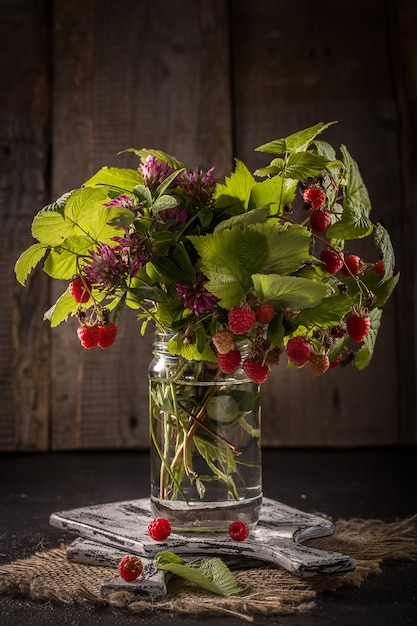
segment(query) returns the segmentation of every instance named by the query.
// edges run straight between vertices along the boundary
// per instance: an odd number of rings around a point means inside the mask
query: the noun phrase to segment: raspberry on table
[[[310,217],[310,224],[313,230],[317,232],[323,232],[327,230],[331,223],[331,217],[330,212],[319,209],[320,210],[315,210],[311,212]]]
[[[341,269],[341,273],[347,276],[352,274],[355,276],[361,273],[362,269],[362,262],[360,257],[356,255],[350,255],[344,259],[344,264]]]
[[[330,363],[327,355],[311,352],[308,360],[311,370],[314,375],[319,376],[325,373],[329,368]]]
[[[308,361],[311,353],[311,344],[304,338],[300,336],[292,338],[288,340],[286,347],[286,353],[289,360],[296,366],[301,367]]]
[[[127,555],[119,562],[118,567],[119,574],[123,580],[130,582],[137,579],[141,574],[143,570],[143,565],[141,560],[138,556],[134,555]]]
[[[246,540],[249,535],[249,529],[248,525],[243,522],[239,521],[233,521],[229,526],[228,532],[230,537],[235,541],[242,541]]]
[[[251,309],[244,307],[232,307],[229,312],[228,315],[229,328],[234,334],[241,335],[251,330],[256,322],[256,316],[255,312]]]
[[[97,345],[104,350],[114,344],[118,331],[117,326],[113,321],[105,325],[98,325],[99,332],[99,336]]]
[[[217,332],[212,336],[213,343],[217,351],[221,354],[226,354],[235,348],[234,336],[232,332],[228,330],[222,330]]]
[[[82,346],[86,349],[90,349],[95,347],[98,345],[99,337],[100,332],[98,326],[94,325],[95,326],[80,326],[77,330],[77,334]]]
[[[158,541],[162,541],[166,539],[170,535],[171,531],[171,525],[168,519],[159,517],[152,520],[148,526],[148,533],[152,539]]]
[[[323,262],[322,266],[321,266],[323,270],[330,274],[334,274],[340,270],[343,266],[343,253],[334,251],[335,250],[326,249],[321,252],[320,258]]]
[[[263,303],[255,308],[256,321],[260,324],[264,325],[269,324],[272,320],[274,316],[274,309],[271,303]]]
[[[239,365],[241,360],[241,354],[239,350],[234,349],[224,354],[218,353],[217,358],[218,364],[223,373],[229,374],[233,373]]]
[[[366,315],[363,316],[352,313],[346,320],[346,325],[348,334],[352,341],[360,343],[364,340],[370,328],[371,323],[370,321],[370,317]]]
[[[248,357],[243,360],[242,367],[244,371],[250,379],[254,382],[259,383],[263,383],[267,379],[269,372],[268,366],[261,361]]]
[[[88,279],[84,277],[79,276],[70,282],[69,287],[69,292],[76,302],[81,303],[87,303],[91,296],[91,285]]]
[[[326,200],[326,195],[324,191],[320,188],[316,187],[309,187],[303,191],[303,197],[304,201],[311,210],[316,210],[322,207]]]

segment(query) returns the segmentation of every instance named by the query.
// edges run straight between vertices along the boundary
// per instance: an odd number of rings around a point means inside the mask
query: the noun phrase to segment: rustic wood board
[[[153,517],[149,499],[142,499],[103,504],[54,513],[50,517],[51,525],[73,532],[99,543],[111,546],[142,557],[153,558],[159,551],[167,550],[189,557],[217,554],[239,557],[250,558],[276,564],[302,577],[350,571],[355,568],[355,561],[350,557],[339,553],[322,551],[301,545],[304,540],[333,534],[333,526],[331,522],[318,516],[303,512],[265,497],[262,507],[259,524],[245,542],[234,542],[226,533],[197,535],[174,533],[164,542],[155,542],[148,536],[147,527]]]

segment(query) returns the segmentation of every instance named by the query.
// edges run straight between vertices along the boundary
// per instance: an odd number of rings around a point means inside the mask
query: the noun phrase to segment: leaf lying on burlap
[[[161,570],[181,577],[207,590],[222,596],[229,596],[241,593],[247,589],[248,585],[244,587],[240,586],[231,572],[224,562],[219,557],[209,558],[200,558],[187,562],[173,552],[164,551],[157,554],[155,558],[156,567]]]

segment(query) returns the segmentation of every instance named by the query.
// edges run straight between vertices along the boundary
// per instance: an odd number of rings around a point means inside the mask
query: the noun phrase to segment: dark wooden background
[[[135,157],[116,154],[127,147],[156,147],[176,155],[181,161],[207,168],[215,163],[219,177],[230,172],[235,155],[253,169],[266,162],[252,150],[258,145],[320,121],[339,120],[324,137],[338,145],[344,142],[361,167],[373,203],[374,221],[381,221],[392,235],[401,277],[399,287],[385,310],[378,344],[371,366],[361,374],[354,368],[337,369],[318,379],[306,371],[289,371],[282,362],[263,386],[263,430],[265,446],[352,446],[402,444],[417,442],[415,338],[416,312],[415,294],[417,77],[417,2],[413,0],[354,0],[342,3],[329,0],[152,0],[0,0],[1,45],[0,54],[1,185],[0,190],[0,313],[0,449],[33,451],[147,447],[147,369],[151,356],[152,335],[141,338],[133,312],[124,318],[116,345],[109,351],[84,351],[77,342],[74,322],[51,330],[41,317],[64,288],[38,271],[24,289],[14,279],[13,265],[22,250],[31,244],[30,225],[35,212],[58,195],[79,185],[104,164],[137,167]]]

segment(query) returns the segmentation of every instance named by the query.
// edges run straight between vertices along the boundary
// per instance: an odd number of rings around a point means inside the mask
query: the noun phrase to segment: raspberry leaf
[[[155,560],[156,567],[161,570],[181,577],[201,587],[218,595],[227,596],[238,594],[246,590],[247,586],[243,587],[239,585],[231,572],[224,562],[219,557],[197,559],[188,563],[176,554],[169,552],[161,552],[156,555]]]
[[[258,147],[256,151],[281,154],[293,151],[305,151],[316,136],[332,125],[337,122],[323,123],[321,122],[313,126],[303,129],[282,139],[269,142]]]
[[[226,177],[225,184],[218,184],[216,190],[215,198],[217,208],[226,208],[231,215],[244,212],[248,209],[249,200],[252,189],[256,183],[254,178],[244,163],[237,159],[235,161],[236,165],[234,171],[230,177]]]
[[[271,273],[284,275],[289,274],[301,267],[309,255],[310,236],[307,230],[297,224],[282,226],[268,223],[264,225],[259,225],[252,228],[264,236],[265,236],[268,246],[268,253],[266,261],[261,270],[265,273]]]
[[[307,316],[309,321],[318,325],[331,326],[339,324],[341,319],[350,311],[354,300],[348,295],[334,295],[324,299],[315,307],[308,310]],[[300,318],[302,321],[302,312]]]
[[[17,260],[14,268],[17,280],[20,284],[25,285],[27,279],[33,269],[44,257],[48,249],[45,245],[36,242],[23,252]]]
[[[260,274],[254,274],[252,278],[256,292],[263,299],[267,299],[273,305],[275,309],[283,309],[288,308],[301,310],[306,308],[310,309],[318,305],[327,294],[327,287],[320,283],[308,279],[290,276],[283,276],[271,274],[266,275]]]
[[[351,156],[346,147],[343,144],[340,149],[343,156],[343,161],[346,169],[347,183],[346,189],[344,195],[344,205],[348,206],[352,205],[358,207],[362,205],[368,210],[368,214],[371,210],[371,203],[367,189],[364,183],[357,164],[355,160]]]
[[[374,309],[368,313],[371,321],[371,325],[362,345],[354,357],[354,363],[359,370],[365,369],[369,364],[372,358],[376,341],[379,328],[381,324],[382,313],[382,309]]]
[[[377,223],[374,232],[374,239],[376,247],[380,250],[385,268],[385,275],[379,277],[380,282],[383,282],[391,277],[394,270],[395,262],[395,256],[391,240],[388,231],[379,223]]]
[[[270,212],[278,215],[282,215],[285,206],[291,203],[295,198],[297,183],[291,180],[278,177],[273,178],[269,178],[261,182],[257,182],[251,191],[249,206],[250,210],[256,207],[268,206],[267,205],[271,207]]]
[[[369,218],[369,211],[365,205],[356,206],[352,204],[346,206],[343,211],[341,218],[329,227],[327,231],[327,236],[334,239],[348,240],[365,238],[373,232],[373,226]]]
[[[104,186],[111,187],[118,190],[122,193],[127,191],[131,192],[135,186],[142,182],[140,171],[126,168],[104,167],[100,169],[100,170],[84,183],[83,187],[100,187]]]

